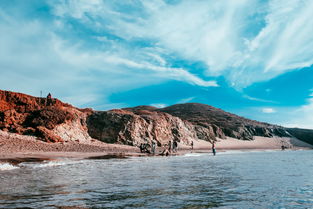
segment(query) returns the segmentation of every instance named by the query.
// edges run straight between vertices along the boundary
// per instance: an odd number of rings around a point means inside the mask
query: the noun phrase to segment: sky
[[[179,103],[195,102],[208,104],[251,119],[291,127],[313,128],[313,1],[307,0],[127,0],[1,0],[0,8],[0,89],[21,92],[35,96],[45,95],[51,92],[53,96],[79,107],[91,107],[96,110],[104,110],[141,105],[152,105],[158,107],[163,107]]]

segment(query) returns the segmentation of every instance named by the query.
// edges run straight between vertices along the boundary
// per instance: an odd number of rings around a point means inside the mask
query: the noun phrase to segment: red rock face
[[[51,132],[52,129],[59,124],[65,123],[68,120],[72,120],[73,116],[67,109],[75,108],[70,105],[63,103],[56,99],[51,99],[34,97],[24,94],[6,91],[0,91],[0,130],[8,131],[20,134],[30,135],[34,135],[39,137],[44,141],[49,141],[53,142],[62,141],[62,139]]]

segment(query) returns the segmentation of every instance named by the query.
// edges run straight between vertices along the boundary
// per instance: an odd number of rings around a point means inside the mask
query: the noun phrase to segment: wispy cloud
[[[194,97],[187,97],[189,98],[185,98],[178,101],[177,103],[186,103],[190,102],[196,98]]]
[[[142,38],[151,40],[160,47],[177,54],[186,59],[206,62],[208,75],[223,75],[236,87],[243,87],[255,82],[270,79],[289,70],[313,65],[313,40],[312,36],[313,20],[310,15],[313,8],[313,2],[308,1],[292,0],[285,1],[279,0],[261,1],[255,0],[225,1],[180,1],[174,4],[169,4],[159,0],[152,1],[126,2],[130,12],[126,12],[119,8],[120,3],[105,3],[101,1],[90,2],[84,1],[72,1],[67,4],[56,4],[56,14],[65,17],[69,15],[82,21],[87,24],[92,18],[109,19],[103,22],[99,21],[93,27],[106,27],[112,33],[127,40],[138,39]],[[158,54],[157,56],[161,58],[164,54]]]
[[[252,97],[248,95],[244,94],[243,97],[249,100],[261,102],[268,103],[273,103],[277,104],[277,102],[269,100],[262,99],[260,98]]]
[[[255,101],[268,102],[266,101],[265,101],[262,99],[257,98],[249,96],[250,95],[243,95],[243,97],[250,100]]]

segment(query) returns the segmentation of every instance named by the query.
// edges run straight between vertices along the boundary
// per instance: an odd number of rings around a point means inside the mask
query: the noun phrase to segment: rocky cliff
[[[166,113],[146,110],[129,111],[127,110],[110,110],[112,111],[96,112],[87,118],[88,132],[93,138],[110,143],[118,143],[137,146],[141,143],[151,143],[152,140],[156,141],[159,146],[166,144],[171,140],[175,140],[189,145],[192,140],[197,138],[196,130],[192,124],[187,121],[184,121],[179,118]]]
[[[159,146],[166,144],[171,140],[175,140],[187,145],[193,140],[198,140],[214,141],[217,137],[224,139],[228,136],[243,140],[253,140],[253,136],[261,136],[270,137],[274,136],[287,137],[295,137],[306,142],[313,144],[313,130],[291,129],[247,119],[208,105],[194,103],[173,105],[165,108],[159,108],[148,106],[140,106],[132,108],[117,109],[108,111],[94,111],[90,109],[80,109],[52,98],[41,98],[13,92],[5,91],[0,91],[0,130],[26,135],[33,135],[38,137],[38,139],[49,142],[64,142],[69,141],[86,142],[96,139],[104,142],[111,143],[125,144],[134,146],[138,146],[142,143],[151,143],[152,140],[156,141]]]

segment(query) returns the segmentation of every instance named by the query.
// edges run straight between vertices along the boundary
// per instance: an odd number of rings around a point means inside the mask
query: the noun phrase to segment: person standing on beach
[[[193,145],[194,145],[193,141],[191,141],[191,148],[193,151]]]
[[[154,140],[152,142],[152,149],[151,150],[152,154],[155,154],[156,146],[156,144]]]
[[[212,145],[212,152],[214,156],[216,155],[215,142],[213,142]]]
[[[173,152],[177,152],[178,144],[176,140],[174,140],[173,145]]]
[[[171,152],[172,150],[172,140],[170,140],[168,146],[168,151]]]

